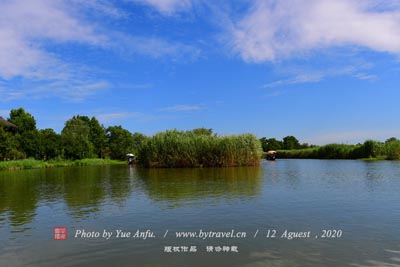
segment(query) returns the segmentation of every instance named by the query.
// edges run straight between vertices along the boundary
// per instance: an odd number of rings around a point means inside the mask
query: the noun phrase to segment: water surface
[[[400,266],[400,162],[327,161],[319,160],[278,160],[274,162],[263,161],[260,167],[185,169],[147,169],[131,168],[126,165],[59,168],[0,172],[0,266],[224,266]],[[145,239],[90,239],[74,238],[75,230],[83,230],[103,233],[104,229],[113,232],[118,229],[130,232],[151,230],[157,237]],[[227,231],[247,232],[246,238],[195,238],[177,239],[174,234],[181,231]],[[311,232],[310,238],[288,240],[280,237],[285,230],[292,231]],[[53,226],[65,226],[68,230],[68,238],[64,241],[53,241]],[[196,246],[196,253],[164,253],[165,247]],[[322,239],[320,235],[323,229],[341,230],[343,235],[339,238]],[[206,252],[206,246],[237,247],[239,252]],[[268,229],[277,231],[277,238],[266,237]]]

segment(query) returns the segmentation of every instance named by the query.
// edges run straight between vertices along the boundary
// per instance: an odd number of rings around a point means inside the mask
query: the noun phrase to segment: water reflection
[[[101,211],[102,205],[112,203],[121,204],[128,200],[134,191],[144,193],[151,199],[155,201],[168,201],[172,206],[178,202],[182,205],[188,205],[185,200],[208,198],[228,198],[232,199],[250,197],[260,194],[262,185],[262,174],[261,167],[189,169],[143,169],[133,168],[124,165],[120,166],[102,166],[67,168],[60,168],[6,172],[0,172],[0,221],[9,218],[11,226],[20,226],[30,223],[36,215],[37,206],[48,205],[52,203],[61,203],[65,204],[70,215],[77,218]]]
[[[35,217],[37,208],[41,203],[47,205],[51,203],[65,203],[70,211],[72,216],[77,217],[99,211],[101,205],[108,199],[116,203],[122,203],[129,197],[132,190],[131,183],[127,168],[114,168],[111,173],[110,166],[71,168],[60,168],[6,172],[0,172],[0,214],[10,220],[10,225],[14,226],[18,226],[26,224],[32,221]]]
[[[34,179],[29,175],[20,177],[14,172],[6,173],[11,179],[0,179],[0,215],[3,214],[9,219],[10,225],[15,226],[20,226],[25,224],[31,221],[35,217],[36,213],[38,195],[37,192],[37,184]]]
[[[257,196],[262,191],[262,172],[261,167],[240,167],[236,168],[208,168],[186,169],[136,169],[137,178],[141,180],[144,190],[153,201],[165,201],[177,203],[181,205],[189,204],[184,201],[209,198],[218,199],[216,198],[230,199],[247,198]]]
[[[400,219],[398,211],[400,184],[400,162],[279,160],[275,162],[262,161],[261,167],[185,169],[145,169],[131,168],[127,165],[45,169],[7,172],[0,172],[0,241],[0,266],[54,266],[63,258],[65,266],[132,266],[186,266],[189,260],[196,266],[353,266],[364,267],[385,266],[400,267],[399,230]],[[72,238],[62,242],[51,240],[52,228],[61,223],[71,230],[83,227],[96,230],[125,228],[130,231],[138,228],[151,229],[162,236],[166,229],[195,231],[201,229],[228,231],[234,229],[254,233],[257,228],[262,232],[269,228],[319,232],[323,229],[343,229],[343,238],[334,240],[311,239],[307,240],[271,240],[260,237],[235,240],[199,240],[195,239],[181,240],[186,245],[198,245],[201,251],[197,254],[180,255],[176,257],[162,253],[163,246],[176,244],[174,237],[138,242],[129,240],[77,240]],[[204,245],[214,243],[218,245],[239,245],[239,254],[207,254],[204,250]]]

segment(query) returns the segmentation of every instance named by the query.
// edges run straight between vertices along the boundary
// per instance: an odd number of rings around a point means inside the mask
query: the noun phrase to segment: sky
[[[39,129],[51,128],[60,133],[66,120],[75,115],[95,116],[104,126],[121,125],[132,132],[139,132],[149,135],[169,129],[187,130],[200,127],[212,128],[218,134],[254,133],[259,137],[280,139],[292,134],[302,142],[313,144],[342,143],[350,144],[372,139],[383,141],[392,136],[400,137],[400,0],[251,0],[224,1],[206,0],[13,0],[0,0],[0,116],[8,118],[10,110],[21,107],[34,116]]]

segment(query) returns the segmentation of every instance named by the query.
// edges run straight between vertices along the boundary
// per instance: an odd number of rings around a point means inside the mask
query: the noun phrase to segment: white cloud
[[[166,117],[157,115],[147,114],[139,112],[125,112],[115,111],[117,112],[103,113],[97,113],[96,117],[101,123],[106,124],[117,124],[122,122],[128,119],[131,120],[133,119],[135,122],[144,123],[151,121],[163,119],[166,119]]]
[[[0,88],[0,101],[11,101],[19,99],[32,99],[55,98],[61,98],[73,102],[80,102],[90,96],[94,95],[111,87],[112,85],[105,81],[89,80],[88,79],[82,80],[72,80],[66,79],[64,80],[59,80],[52,82],[40,82],[40,84],[30,81],[18,85],[10,84],[3,88]]]
[[[76,64],[67,63],[64,59],[46,49],[47,45],[58,45],[64,43],[76,43],[100,47],[107,46],[108,37],[101,33],[91,24],[82,19],[68,3],[63,1],[44,0],[16,1],[5,0],[0,3],[0,9],[2,13],[0,20],[0,76],[3,80],[0,92],[0,101],[11,101],[16,99],[54,96],[68,98],[73,101],[80,101],[84,97],[92,94],[105,87],[105,82],[93,79],[85,75],[89,73],[87,67]]]
[[[306,67],[302,68],[298,67],[293,70],[287,72],[293,77],[291,77],[267,83],[262,86],[264,88],[271,88],[298,84],[309,83],[316,83],[324,80],[325,79],[344,75],[353,77],[360,80],[364,80],[373,81],[378,79],[378,76],[364,72],[364,71],[368,71],[373,68],[373,64],[367,63],[357,64],[359,65],[347,66],[338,66],[334,68],[330,68],[319,70],[306,70]]]
[[[176,105],[174,106],[166,107],[161,110],[168,111],[174,111],[178,112],[183,111],[198,111],[203,109],[203,107],[199,105]]]
[[[109,123],[121,120],[122,119],[137,117],[141,117],[145,115],[144,114],[137,112],[117,112],[113,113],[103,113],[96,116],[99,120],[100,122],[105,123]]]
[[[0,9],[2,13],[0,20],[0,76],[6,79],[10,79],[17,76],[41,79],[49,75],[50,70],[56,68],[63,64],[55,55],[47,52],[43,47],[44,42],[52,42],[56,43],[69,42],[76,42],[94,45],[102,45],[107,42],[107,38],[101,34],[97,34],[94,27],[80,20],[67,12],[68,8],[64,5],[62,1],[38,0],[30,1],[6,1],[0,2]]]
[[[165,15],[170,15],[178,11],[190,9],[192,5],[192,0],[132,0],[132,1],[149,5],[153,7],[159,12]]]
[[[324,75],[320,73],[311,73],[309,74],[301,74],[296,76],[292,78],[285,79],[276,81],[263,85],[263,88],[268,88],[280,86],[290,85],[304,83],[312,83],[321,81],[323,79]]]
[[[39,98],[53,96],[68,99],[72,101],[80,101],[87,97],[111,87],[113,85],[102,78],[96,78],[99,69],[79,63],[72,62],[62,54],[51,53],[48,47],[61,45],[80,44],[96,48],[105,49],[104,52],[120,52],[123,57],[135,56],[139,54],[157,59],[162,58],[167,58],[171,60],[190,60],[197,59],[200,54],[200,50],[185,44],[167,41],[157,37],[135,36],[108,30],[106,25],[95,21],[87,14],[98,14],[116,19],[126,18],[127,14],[114,6],[112,2],[91,0],[85,1],[45,0],[17,1],[5,0],[0,2],[0,9],[2,13],[0,17],[0,79],[4,80],[0,86],[0,101],[10,101],[21,98]],[[150,85],[139,86],[143,88]]]
[[[336,0],[301,0],[285,1],[281,0],[271,1],[256,1],[250,12],[239,21],[228,26],[230,34],[232,49],[240,55],[245,61],[254,62],[276,61],[287,57],[300,56],[322,48],[337,47],[349,45],[395,54],[400,54],[400,7],[392,4],[389,9],[376,10],[376,1]]]
[[[357,73],[353,75],[355,76],[353,77],[355,77],[361,80],[365,80],[374,81],[378,79],[378,76],[373,74],[363,73]]]
[[[114,33],[114,39],[117,40],[116,45],[114,48],[124,55],[128,55],[137,54],[148,56],[154,58],[154,59],[167,58],[171,60],[187,60],[189,61],[198,59],[201,55],[201,51],[196,47],[177,42],[171,42],[160,38],[154,37],[149,37],[133,36],[125,34]]]
[[[83,7],[91,11],[95,11],[99,14],[103,14],[108,16],[111,17],[119,19],[122,18],[126,18],[130,15],[127,12],[119,8],[118,8],[109,1],[107,0],[84,0],[86,1],[78,0],[69,0],[69,3],[73,3],[74,4],[79,8],[79,7]]]

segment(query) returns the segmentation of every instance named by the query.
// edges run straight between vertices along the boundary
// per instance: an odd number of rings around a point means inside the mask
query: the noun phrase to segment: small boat
[[[129,153],[127,154],[126,155],[126,156],[128,160],[128,164],[131,165],[134,163],[134,154],[130,153]]]
[[[271,150],[267,152],[266,158],[267,160],[274,161],[276,158],[276,151]]]

